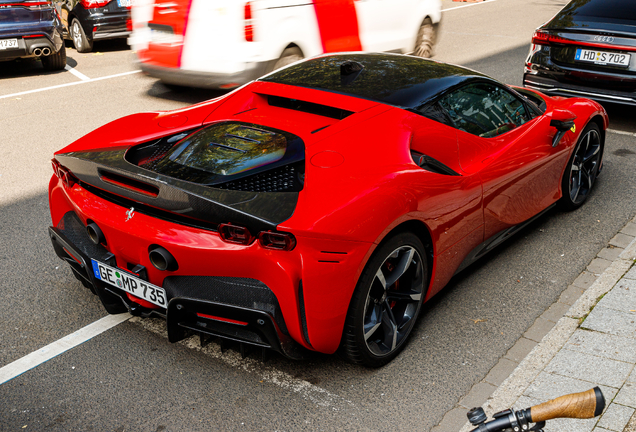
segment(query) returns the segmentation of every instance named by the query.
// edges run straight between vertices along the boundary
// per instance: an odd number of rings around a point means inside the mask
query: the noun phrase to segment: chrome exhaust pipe
[[[33,50],[33,54],[37,56],[40,56],[42,54],[42,50],[40,48],[36,48]]]
[[[51,52],[50,48],[46,47],[41,50],[42,54],[42,55],[47,56],[51,54]]]

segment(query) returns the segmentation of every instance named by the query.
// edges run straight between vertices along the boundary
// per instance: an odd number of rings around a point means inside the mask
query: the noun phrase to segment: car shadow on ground
[[[635,133],[636,135],[636,122],[633,121],[636,117],[636,106],[631,106],[619,104],[603,103],[604,108],[607,110],[609,116],[610,122],[609,128],[613,130],[624,132]]]
[[[123,51],[127,51],[131,49],[127,42],[127,38],[119,38],[117,39],[105,40],[101,40],[94,41],[93,48],[91,52],[94,53],[98,52],[103,53]],[[75,48],[73,42],[69,40],[65,40],[65,44],[68,54],[68,49],[75,51]]]
[[[229,92],[226,90],[219,90],[195,88],[165,84],[158,80],[157,79],[147,91],[147,95],[153,97],[172,101],[181,102],[189,104],[193,104],[216,98],[224,95]]]
[[[51,71],[44,70],[41,60],[30,58],[26,59],[18,59],[11,61],[0,62],[0,79],[27,77],[53,75],[67,72],[65,70]],[[67,56],[67,64],[73,67],[78,63]]]

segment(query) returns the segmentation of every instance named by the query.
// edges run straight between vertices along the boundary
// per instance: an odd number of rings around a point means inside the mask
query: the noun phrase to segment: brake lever
[[[543,432],[543,427],[544,427],[546,423],[545,421],[540,421],[542,422],[535,423],[535,425],[529,429],[529,431],[542,432]]]

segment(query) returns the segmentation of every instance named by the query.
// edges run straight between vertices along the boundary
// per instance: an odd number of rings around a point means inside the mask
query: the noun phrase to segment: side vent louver
[[[411,151],[411,155],[415,164],[424,169],[428,171],[433,172],[438,174],[454,176],[458,176],[461,175],[449,167],[438,161],[429,156],[419,153],[415,151]]]

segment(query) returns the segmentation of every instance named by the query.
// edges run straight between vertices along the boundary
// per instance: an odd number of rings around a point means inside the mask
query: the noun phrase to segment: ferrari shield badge
[[[134,207],[131,207],[126,213],[126,222],[130,220],[134,215]]]
[[[571,129],[570,127],[570,131],[573,133],[577,132],[576,131],[576,127],[574,124]]]

